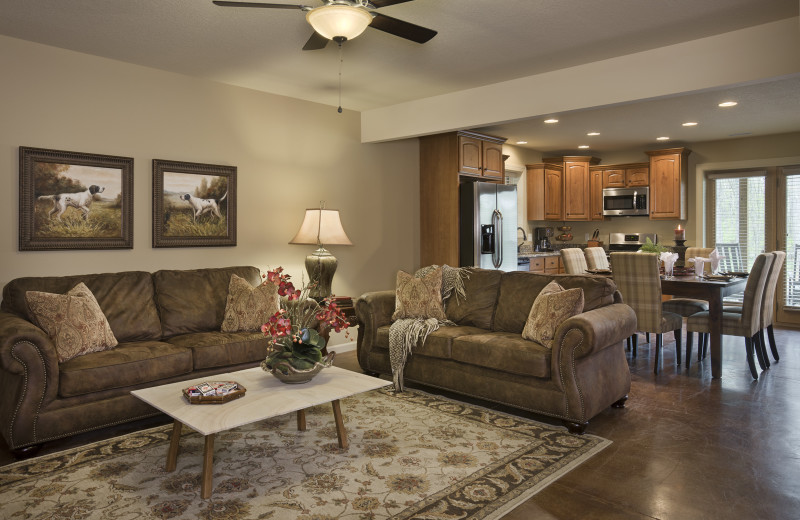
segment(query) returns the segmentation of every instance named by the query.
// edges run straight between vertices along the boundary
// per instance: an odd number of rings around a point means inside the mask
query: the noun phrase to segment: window
[[[765,250],[766,204],[765,206],[766,171],[757,171],[718,173],[709,174],[707,211],[709,226],[709,243],[713,244],[724,257],[721,263],[721,271],[749,271],[756,257]]]

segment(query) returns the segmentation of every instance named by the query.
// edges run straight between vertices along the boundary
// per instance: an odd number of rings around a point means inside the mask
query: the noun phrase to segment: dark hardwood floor
[[[633,382],[626,409],[608,409],[591,421],[587,432],[613,440],[613,444],[505,516],[505,520],[552,519],[649,519],[800,519],[800,331],[776,330],[781,360],[753,381],[746,366],[743,338],[724,337],[724,376],[718,380],[711,379],[709,359],[698,363],[694,354],[689,368],[675,365],[673,335],[666,335],[662,372],[657,375],[652,374],[655,339],[649,346],[640,335],[638,358],[629,359]],[[42,454],[169,422],[165,416],[83,435],[44,446]],[[471,400],[477,404],[554,424],[560,423],[548,418],[483,402]],[[335,364],[348,369],[359,370],[354,352],[338,353]],[[14,461],[5,444],[0,447],[0,466]]]

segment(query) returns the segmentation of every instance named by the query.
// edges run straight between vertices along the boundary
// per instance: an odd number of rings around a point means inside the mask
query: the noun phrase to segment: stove
[[[634,252],[639,250],[642,245],[646,244],[648,237],[653,244],[658,243],[657,234],[653,233],[610,233],[609,238],[609,244],[608,248],[609,252],[618,252],[625,251]]]

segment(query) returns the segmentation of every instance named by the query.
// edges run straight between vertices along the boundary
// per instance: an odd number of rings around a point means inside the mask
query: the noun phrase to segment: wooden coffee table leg
[[[213,434],[205,436],[204,456],[201,483],[201,498],[206,499],[212,495],[213,467],[214,437],[214,434]]]
[[[334,415],[338,439],[338,443],[340,448],[344,449],[348,448],[349,444],[346,431],[344,427],[342,415],[340,405],[340,401],[337,399],[332,401]]]
[[[296,415],[297,413],[297,427],[298,431],[306,431],[306,423],[305,410],[297,410]]]
[[[179,449],[180,438],[182,429],[182,423],[176,419],[173,424],[173,428],[170,440],[170,444],[167,456],[167,460],[165,470],[170,473],[176,469],[177,461],[177,457]]]

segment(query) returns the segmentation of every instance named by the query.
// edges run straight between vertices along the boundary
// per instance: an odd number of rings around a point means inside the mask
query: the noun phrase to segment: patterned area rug
[[[164,472],[170,426],[159,427],[0,468],[0,517],[8,519],[197,519],[212,520],[299,519],[303,520],[409,518],[429,519],[498,518],[609,445],[610,441],[590,435],[572,436],[563,429],[414,391],[395,394],[383,389],[342,400],[342,409],[350,443],[348,450],[339,449],[331,405],[320,406],[307,410],[307,431],[298,432],[294,413],[218,434],[215,440],[213,495],[208,501],[200,498],[203,437],[184,428],[176,472]]]

